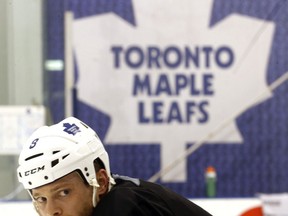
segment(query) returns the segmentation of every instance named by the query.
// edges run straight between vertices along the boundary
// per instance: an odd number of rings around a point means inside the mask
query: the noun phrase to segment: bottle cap
[[[212,166],[208,166],[206,169],[206,177],[210,177],[215,178],[216,176],[216,171],[214,167]]]
[[[216,172],[215,168],[213,166],[209,166],[206,168],[206,172],[212,173],[210,172]]]

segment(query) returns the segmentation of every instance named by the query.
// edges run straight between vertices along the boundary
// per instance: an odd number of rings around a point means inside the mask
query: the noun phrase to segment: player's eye
[[[59,192],[60,196],[62,196],[63,197],[69,195],[70,194],[70,190],[69,189],[65,189],[61,191],[60,190],[60,194]]]
[[[47,198],[43,197],[39,196],[41,197],[34,197],[34,200],[39,203],[43,203],[47,201]]]

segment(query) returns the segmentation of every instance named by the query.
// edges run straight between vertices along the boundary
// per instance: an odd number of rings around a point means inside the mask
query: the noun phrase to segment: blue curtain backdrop
[[[165,183],[166,186],[187,197],[205,197],[205,180],[204,173],[207,166],[212,165],[217,169],[217,197],[253,197],[257,193],[275,193],[288,191],[288,172],[286,168],[288,164],[288,114],[287,110],[288,104],[288,84],[286,83],[275,91],[272,98],[250,109],[238,118],[237,122],[246,143],[239,145],[231,145],[223,144],[203,146],[187,159],[187,183]],[[276,28],[267,74],[267,81],[269,85],[288,70],[288,26],[288,0],[214,0],[210,23],[212,27],[227,16],[234,13],[243,14],[261,19],[275,22]],[[46,59],[64,59],[64,41],[63,34],[64,12],[68,10],[73,11],[75,19],[88,16],[101,14],[113,11],[128,22],[135,25],[133,6],[133,0],[46,0],[45,8],[46,12]],[[141,145],[128,145],[124,143],[116,146],[105,143],[106,148],[110,155],[112,172],[147,179],[160,169],[160,145],[156,143]],[[64,71],[50,71],[47,76],[47,82],[48,96],[47,105],[52,114],[53,121],[58,122],[64,118]],[[75,101],[76,116],[94,128],[102,140],[106,136],[111,120],[107,114],[85,104],[80,101]],[[77,79],[77,65],[75,61],[75,73]],[[187,147],[193,144],[189,143]]]

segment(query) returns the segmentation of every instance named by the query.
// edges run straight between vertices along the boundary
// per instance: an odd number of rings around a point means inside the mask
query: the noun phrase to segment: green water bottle
[[[217,177],[215,168],[212,166],[210,166],[206,168],[205,176],[206,182],[206,196],[210,198],[216,197],[216,179]]]

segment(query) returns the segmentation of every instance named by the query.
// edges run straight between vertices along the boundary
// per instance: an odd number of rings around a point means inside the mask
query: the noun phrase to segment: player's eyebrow
[[[78,178],[80,177],[76,174],[71,174],[73,175],[66,176],[59,180],[59,182],[52,183],[52,184],[51,188],[48,189],[49,193],[52,193],[60,189],[71,187],[75,185],[75,182],[73,182],[73,179]],[[42,192],[40,188],[36,188],[36,189],[32,190],[32,195],[35,196],[40,196],[46,191]],[[34,191],[36,190],[36,192]],[[39,190],[41,191],[38,191]]]

